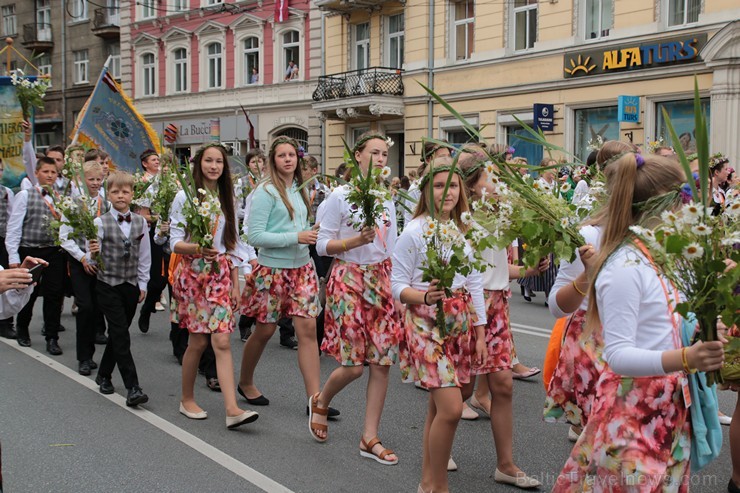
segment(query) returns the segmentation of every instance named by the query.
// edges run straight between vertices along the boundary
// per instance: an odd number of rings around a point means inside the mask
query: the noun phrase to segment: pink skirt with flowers
[[[325,310],[324,339],[320,349],[336,358],[338,362],[344,366],[358,366],[367,363],[387,366],[395,363],[397,356],[397,348],[401,324],[394,307],[390,283],[391,262],[389,258],[379,264],[363,265],[336,260],[327,286],[327,296]]]
[[[600,329],[587,336],[584,333],[586,310],[576,310],[568,320],[558,362],[547,390],[544,413],[544,421],[553,422],[563,419],[571,425],[582,427],[586,425],[592,406],[597,382],[606,365],[602,357],[604,344]]]
[[[231,271],[232,265],[227,255],[219,254],[214,261],[208,261],[199,256],[183,255],[173,287],[173,295],[177,301],[177,313],[180,327],[185,328],[192,333],[210,334],[217,333],[230,333],[234,331],[235,323],[232,307],[231,292],[232,286]]]
[[[486,357],[481,366],[473,365],[472,372],[476,375],[488,374],[512,369],[512,339],[509,321],[509,304],[510,290],[488,290],[484,291],[487,313],[487,324],[485,329]],[[475,331],[471,331],[471,348],[475,348]]]
[[[444,308],[448,336],[442,338],[436,325],[436,305],[407,305],[404,326],[399,346],[401,376],[404,382],[419,382],[424,389],[432,389],[450,387],[459,387],[470,382],[472,357],[471,336],[473,325],[477,319],[470,294],[460,289],[444,300]]]
[[[242,313],[247,316],[256,318],[257,322],[265,324],[276,324],[281,318],[291,317],[316,318],[319,312],[318,287],[318,280],[313,264],[309,263],[299,268],[272,268],[259,265],[247,279],[241,298]]]
[[[689,491],[690,421],[683,399],[681,385],[682,373],[673,373],[665,376],[632,378],[615,374],[607,367],[602,373],[596,386],[592,411],[587,424],[556,481],[553,493],[597,492],[626,493],[676,492],[681,493]]]

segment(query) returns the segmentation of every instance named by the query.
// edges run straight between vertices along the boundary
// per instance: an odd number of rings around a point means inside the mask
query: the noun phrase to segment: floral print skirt
[[[300,268],[272,268],[259,265],[247,279],[241,298],[242,313],[247,316],[256,318],[257,322],[265,324],[274,324],[283,318],[289,317],[316,318],[319,312],[318,287],[318,279],[312,262],[310,262]]]
[[[173,294],[177,302],[177,317],[180,327],[185,328],[192,333],[210,334],[215,333],[230,333],[234,331],[235,323],[231,300],[231,291],[232,287],[231,272],[232,265],[227,255],[219,254],[214,261],[207,261],[203,257],[184,255],[176,273]]]
[[[387,366],[394,364],[397,358],[397,351],[400,328],[400,321],[394,307],[390,283],[391,263],[390,258],[377,264],[361,265],[336,259],[327,286],[324,329],[325,335],[320,349],[336,358],[338,362],[344,366],[358,366],[367,363]]]
[[[509,304],[510,290],[488,290],[484,292],[487,314],[487,324],[485,330],[485,339],[487,350],[487,355],[481,366],[473,365],[472,372],[477,375],[487,374],[512,369],[512,339],[509,321]],[[471,331],[471,347],[475,348],[475,331]]]
[[[617,375],[607,367],[603,371],[597,384],[591,415],[586,426],[556,482],[553,492],[608,492],[612,493],[687,492],[689,488],[690,422],[688,411],[684,404],[681,385],[683,374],[675,373],[666,376],[633,378]]]
[[[589,336],[584,335],[586,311],[579,309],[571,315],[567,322],[558,362],[548,387],[543,414],[545,422],[555,422],[561,419],[574,426],[582,427],[586,425],[592,406],[596,385],[605,366],[602,356],[604,343],[600,330],[595,330]]]
[[[399,345],[400,365],[401,375],[404,382],[419,382],[424,389],[433,389],[447,387],[460,387],[470,381],[472,355],[471,336],[476,318],[471,295],[464,290],[458,290],[450,297],[444,299],[444,309],[448,336],[442,339],[436,326],[436,305],[407,305],[404,327]]]

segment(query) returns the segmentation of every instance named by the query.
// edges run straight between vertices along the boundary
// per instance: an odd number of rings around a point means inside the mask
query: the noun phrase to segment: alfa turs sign
[[[707,33],[689,36],[670,38],[623,45],[606,49],[577,51],[567,53],[564,57],[564,78],[571,78],[613,73],[624,71],[639,70],[700,61],[699,53],[707,41]]]

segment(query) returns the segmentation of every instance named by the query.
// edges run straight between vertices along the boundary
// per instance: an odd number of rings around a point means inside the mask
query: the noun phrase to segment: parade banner
[[[21,181],[26,175],[22,155],[24,132],[22,127],[23,117],[21,105],[16,95],[16,88],[12,85],[10,77],[0,77],[0,153],[4,166],[4,172],[2,178],[2,185],[12,188],[19,186]]]
[[[157,153],[161,153],[161,145],[156,133],[142,115],[137,111],[132,102],[119,85],[108,72],[107,66],[104,66],[95,89],[77,118],[72,138],[74,142],[85,144],[101,149],[107,152],[116,168],[132,172],[140,169],[139,155],[146,149],[154,149]]]

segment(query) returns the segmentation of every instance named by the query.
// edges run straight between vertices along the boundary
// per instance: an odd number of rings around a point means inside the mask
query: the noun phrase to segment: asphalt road
[[[207,389],[203,376],[196,383],[196,399],[210,413],[206,421],[191,421],[179,414],[180,368],[171,352],[167,311],[153,315],[149,334],[141,334],[133,323],[132,344],[141,384],[151,401],[134,411],[124,407],[124,389],[117,371],[112,377],[118,393],[105,397],[98,392],[92,377],[78,376],[74,347],[74,321],[68,303],[61,322],[69,329],[61,335],[60,344],[66,353],[58,358],[44,353],[39,302],[31,329],[33,348],[21,348],[13,341],[0,339],[0,432],[5,492],[282,492],[415,492],[420,476],[420,451],[427,394],[401,382],[397,367],[393,369],[380,434],[384,444],[399,454],[398,466],[383,466],[358,456],[366,377],[350,385],[332,404],[343,412],[340,420],[330,423],[328,443],[318,444],[310,437],[305,414],[305,398],[295,352],[279,346],[277,335],[267,348],[257,371],[258,384],[272,404],[260,409],[260,420],[232,432],[225,428],[222,396]],[[566,439],[567,425],[545,424],[541,418],[544,390],[539,376],[528,382],[515,382],[515,459],[523,470],[541,480],[549,491],[572,446]],[[460,470],[450,474],[450,490],[458,492],[504,492],[517,490],[494,483],[495,453],[488,419],[460,423],[452,453]],[[516,293],[511,303],[517,351],[523,363],[541,366],[552,321],[541,294],[529,305]],[[725,491],[731,468],[725,427],[725,448],[721,457],[692,479],[691,492],[719,493]],[[734,394],[721,393],[721,410],[732,414],[736,400]],[[322,382],[336,366],[334,359],[321,358]],[[236,363],[241,360],[241,344],[236,333],[231,340]],[[95,360],[103,353],[98,345]]]

